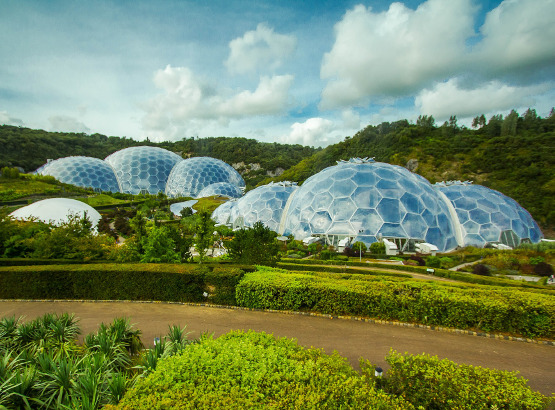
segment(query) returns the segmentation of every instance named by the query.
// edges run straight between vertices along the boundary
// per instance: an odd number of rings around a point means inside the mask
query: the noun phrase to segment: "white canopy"
[[[96,210],[87,204],[76,200],[65,198],[52,198],[39,201],[18,209],[9,215],[16,219],[24,220],[33,218],[47,223],[51,223],[55,225],[59,225],[69,220],[68,217],[74,215],[81,216],[85,213],[95,229],[102,216]]]

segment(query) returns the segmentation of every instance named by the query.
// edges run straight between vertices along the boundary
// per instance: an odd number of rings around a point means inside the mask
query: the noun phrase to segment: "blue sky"
[[[475,115],[507,114],[513,107],[521,113],[529,106],[545,117],[555,103],[555,0],[514,0],[477,2],[472,0],[384,1],[152,1],[52,1],[0,0],[0,123],[52,130],[97,133],[158,141],[179,140],[186,137],[238,136],[262,140],[324,147],[352,135],[367,125],[406,118],[413,121],[420,115],[433,115],[439,124],[455,114],[461,123],[469,125]]]

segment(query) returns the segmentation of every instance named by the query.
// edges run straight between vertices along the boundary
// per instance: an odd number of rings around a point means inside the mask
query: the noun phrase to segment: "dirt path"
[[[329,353],[336,350],[356,367],[361,356],[386,369],[384,358],[391,348],[401,352],[418,354],[423,352],[462,363],[503,370],[520,371],[522,376],[529,380],[529,386],[548,395],[555,392],[555,347],[551,346],[503,340],[389,325],[374,324],[355,321],[266,312],[158,303],[92,302],[22,302],[0,301],[0,317],[15,315],[30,319],[48,312],[74,312],[79,319],[83,334],[95,331],[101,322],[109,322],[116,317],[128,317],[143,333],[144,344],[151,345],[154,337],[166,333],[168,326],[172,324],[186,325],[192,339],[204,332],[210,332],[217,336],[234,329],[264,331],[280,337],[294,337],[303,345],[322,348]]]

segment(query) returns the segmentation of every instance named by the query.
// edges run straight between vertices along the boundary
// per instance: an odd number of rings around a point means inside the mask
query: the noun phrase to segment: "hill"
[[[319,149],[295,145],[259,142],[253,139],[220,137],[214,138],[188,138],[175,142],[154,143],[150,141],[137,141],[123,137],[106,136],[101,134],[66,133],[54,132],[4,125],[0,129],[0,144],[3,148],[0,152],[0,168],[7,166],[20,167],[27,172],[33,171],[50,159],[82,155],[103,159],[115,151],[132,146],[146,145],[164,148],[177,153],[185,158],[195,156],[209,156],[220,159],[235,166],[247,183],[247,188],[251,188],[268,176],[280,175],[284,171],[304,159],[319,151]]]
[[[318,152],[289,169],[277,178],[267,179],[261,183],[279,180],[302,181],[339,160],[354,157],[375,157],[375,160],[405,166],[428,179],[432,183],[445,180],[470,180],[499,191],[514,199],[528,210],[549,236],[553,236],[555,225],[555,115],[553,111],[549,117],[544,119],[536,115],[535,110],[528,110],[521,116],[514,111],[505,118],[499,115],[493,117],[486,123],[484,116],[476,117],[474,123],[477,129],[459,128],[455,117],[440,126],[436,126],[433,117],[421,116],[415,125],[404,120],[367,127],[352,137]]]

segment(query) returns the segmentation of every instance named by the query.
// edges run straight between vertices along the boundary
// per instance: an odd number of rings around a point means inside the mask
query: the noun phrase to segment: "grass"
[[[105,194],[101,194],[97,195],[84,198],[79,198],[77,199],[93,207],[99,206],[112,205],[116,205],[128,203],[129,201],[125,200],[117,199]]]

